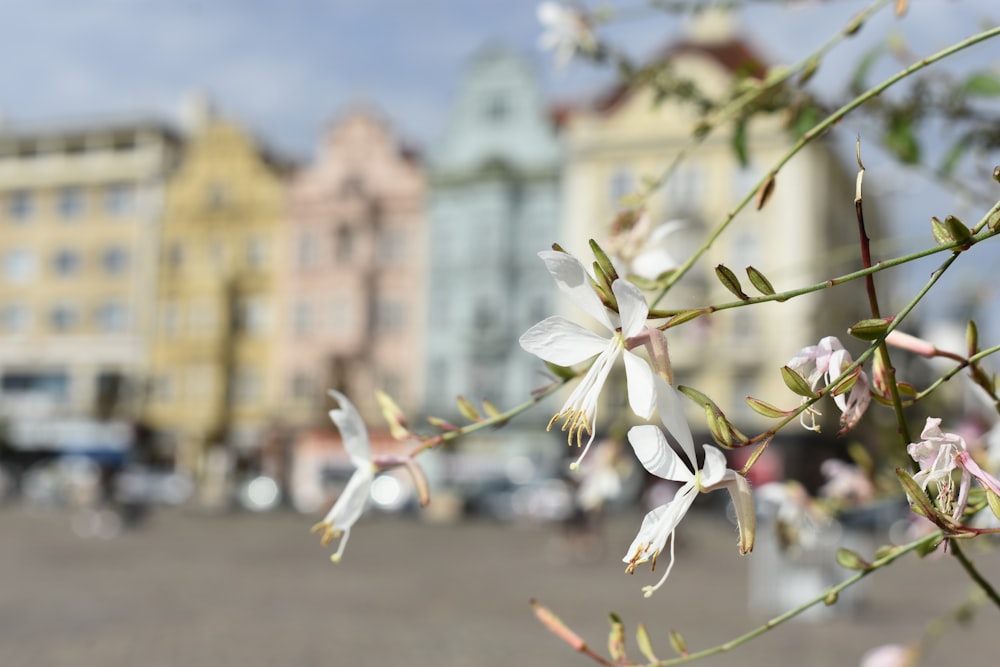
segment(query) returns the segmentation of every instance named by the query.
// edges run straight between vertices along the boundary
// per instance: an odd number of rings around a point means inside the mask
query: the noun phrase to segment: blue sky
[[[583,64],[558,73],[536,45],[539,32],[533,0],[172,0],[168,2],[148,0],[37,0],[0,3],[0,23],[7,28],[0,49],[0,112],[10,123],[139,112],[173,116],[183,93],[196,89],[209,93],[223,110],[244,122],[277,147],[300,157],[308,156],[323,125],[346,105],[360,99],[381,107],[408,138],[425,147],[440,136],[465,59],[489,41],[504,41],[534,60],[548,92],[554,97],[585,97],[609,82],[610,75]],[[829,2],[797,2],[789,9],[772,2],[757,3],[740,20],[765,56],[777,62],[798,59],[866,3],[836,0]],[[845,62],[891,28],[912,35],[928,52],[970,32],[990,10],[990,0],[956,2],[917,0],[907,20],[897,23],[885,11],[839,54]],[[680,20],[658,13],[640,13],[607,31],[641,58],[678,34]],[[832,86],[849,69],[844,65],[824,64],[820,85]],[[641,7],[641,0],[628,0],[619,6]]]
[[[0,115],[11,124],[140,113],[175,119],[182,94],[194,90],[207,92],[224,112],[238,119],[275,148],[300,159],[309,157],[324,125],[350,103],[361,100],[382,109],[405,138],[427,151],[442,134],[465,60],[490,41],[504,41],[533,60],[551,99],[583,99],[611,83],[610,73],[582,64],[557,72],[549,56],[537,50],[538,28],[535,0],[245,0],[36,0],[0,3],[0,24],[5,27],[0,53]],[[909,15],[901,22],[885,10],[822,64],[815,85],[830,94],[842,89],[858,59],[874,44],[896,33],[918,57],[935,51],[1000,19],[1000,8],[994,0],[913,0]],[[775,63],[798,61],[868,3],[850,0],[806,0],[792,3],[752,2],[739,19],[744,33],[766,58]],[[894,198],[893,215],[924,230],[930,214],[963,213],[962,206],[946,191],[899,170],[869,142],[866,158],[871,183],[881,182],[884,196]],[[641,59],[678,35],[684,19],[649,12],[634,14],[605,32]],[[976,48],[955,61],[954,67],[1000,67],[1000,48],[994,43]],[[847,120],[840,129],[850,149],[855,135],[870,136],[870,129]],[[900,65],[888,60],[875,67],[873,81],[893,73]],[[642,7],[642,0],[623,0],[618,6]]]

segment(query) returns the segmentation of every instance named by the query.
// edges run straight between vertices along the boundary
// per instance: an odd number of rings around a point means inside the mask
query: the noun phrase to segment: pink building
[[[372,427],[383,423],[372,393],[376,388],[388,392],[409,415],[422,405],[425,290],[424,172],[412,151],[405,148],[382,119],[368,109],[354,109],[337,120],[330,129],[313,165],[301,171],[291,187],[289,199],[289,271],[284,289],[285,335],[281,362],[288,400],[285,422],[294,427],[328,423],[326,388],[337,388],[349,396]]]

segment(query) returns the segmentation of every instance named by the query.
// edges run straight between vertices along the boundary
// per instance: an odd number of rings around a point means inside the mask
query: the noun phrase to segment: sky
[[[613,73],[581,62],[560,70],[538,46],[540,31],[534,0],[92,0],[33,0],[29,2],[0,2],[0,25],[6,26],[0,48],[0,122],[12,126],[139,114],[175,120],[185,93],[206,93],[223,114],[235,118],[276,151],[300,160],[310,159],[324,127],[348,106],[361,102],[381,110],[404,140],[429,154],[446,129],[449,111],[467,60],[488,43],[506,43],[532,61],[547,95],[554,101],[584,101],[613,84]],[[885,9],[823,61],[813,85],[818,92],[833,96],[842,91],[860,57],[893,34],[917,56],[927,55],[1000,19],[1000,6],[993,0],[912,0],[908,15],[900,21]],[[797,62],[835,32],[868,3],[854,0],[754,0],[738,16],[738,27],[767,61],[777,64]],[[975,211],[926,179],[898,169],[871,141],[866,156],[871,193],[893,200],[893,217],[928,226],[929,214],[975,218]],[[620,0],[619,20],[600,32],[642,61],[679,35],[690,18],[646,10],[644,0]],[[1000,67],[996,42],[963,53],[950,67]],[[847,155],[853,150],[854,136],[871,136],[871,129],[848,118],[838,130]],[[873,68],[873,81],[894,73],[901,64],[886,58]]]

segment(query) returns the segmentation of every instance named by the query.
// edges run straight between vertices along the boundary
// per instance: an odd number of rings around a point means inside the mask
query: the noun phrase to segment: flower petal
[[[538,254],[545,264],[560,290],[567,294],[572,302],[600,322],[610,331],[614,331],[615,327],[612,323],[607,310],[592,286],[590,277],[583,265],[578,259],[564,252],[550,251],[543,251]]]
[[[656,392],[657,406],[661,420],[670,435],[676,439],[682,448],[692,466],[697,462],[692,433],[686,419],[680,395],[675,388],[658,376],[654,376],[654,381]]]
[[[671,501],[652,510],[645,515],[638,532],[623,558],[623,562],[636,564],[648,561],[661,551],[666,541],[690,508],[698,493],[693,484],[689,482],[681,487]]]
[[[625,279],[617,279],[612,284],[612,290],[618,303],[621,320],[622,334],[626,339],[637,335],[645,328],[649,307],[640,289]]]
[[[726,476],[728,465],[726,458],[722,451],[716,447],[707,444],[703,446],[705,454],[705,459],[701,469],[700,482],[700,486],[705,490],[709,490],[723,480]]]
[[[354,465],[359,468],[369,465],[372,459],[371,454],[369,436],[363,420],[355,407],[345,395],[338,391],[331,389],[327,393],[340,404],[341,408],[329,411],[329,416],[338,428],[341,434],[344,448]]]
[[[727,485],[735,512],[739,529],[739,549],[741,554],[745,555],[753,549],[755,538],[756,514],[749,482],[743,475],[735,474],[733,478]]]
[[[653,425],[646,424],[632,427],[628,433],[628,438],[639,461],[648,472],[664,479],[683,482],[691,481],[695,476],[686,462],[672,448],[660,429]]]
[[[374,475],[373,467],[369,464],[357,469],[351,477],[344,489],[324,520],[328,521],[334,530],[347,530],[359,519],[365,508],[370,492]]]
[[[650,418],[656,405],[656,393],[654,387],[654,377],[652,371],[645,361],[630,351],[625,350],[623,355],[626,374],[627,393],[630,406],[635,414],[644,419]]]
[[[554,316],[545,319],[531,327],[520,337],[519,342],[523,349],[547,361],[562,366],[575,365],[600,353],[608,346],[608,340],[590,331],[576,323],[559,316]]]

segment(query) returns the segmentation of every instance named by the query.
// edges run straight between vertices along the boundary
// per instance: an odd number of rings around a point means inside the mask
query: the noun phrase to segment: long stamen
[[[675,533],[671,532],[669,537],[670,545],[670,561],[661,579],[654,585],[650,585],[643,587],[642,591],[645,598],[651,597],[655,591],[662,587],[669,575],[675,562]]]

